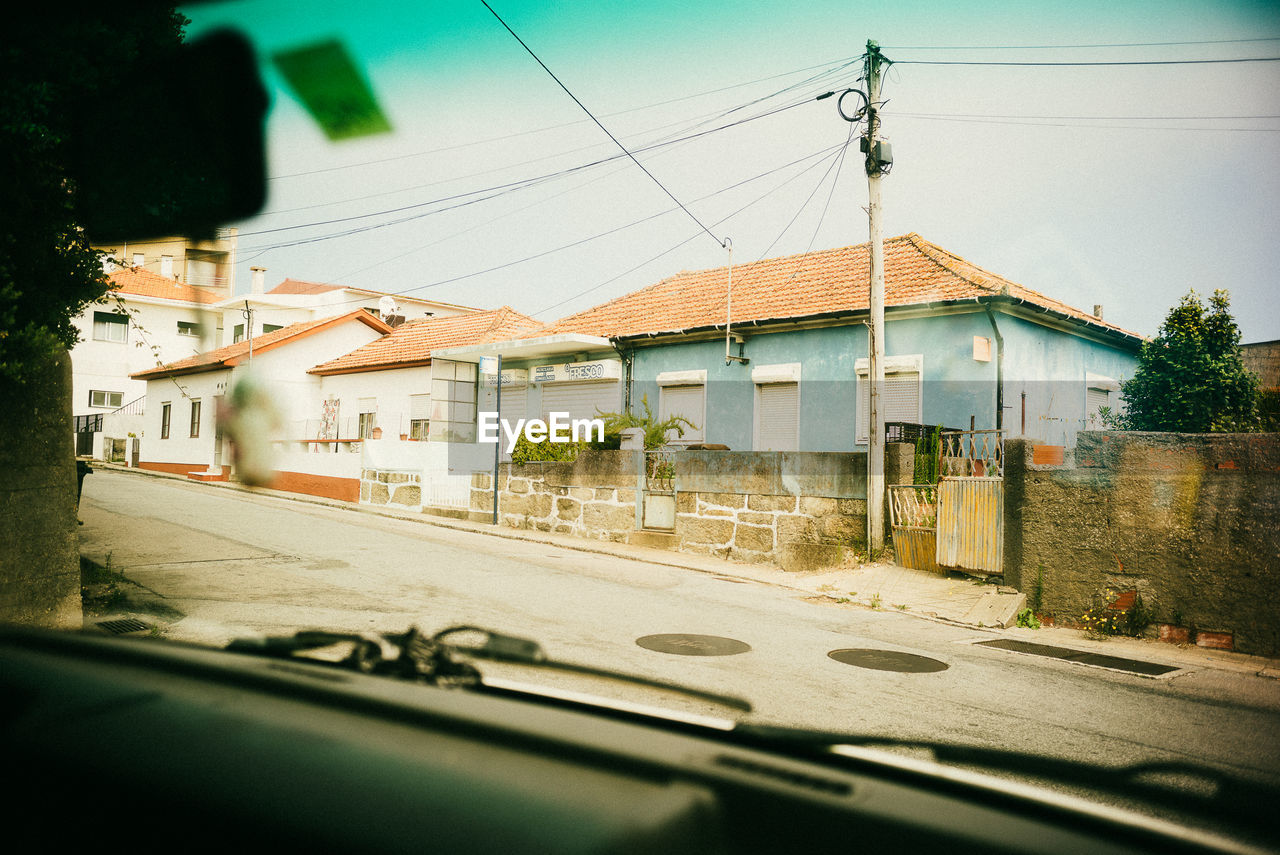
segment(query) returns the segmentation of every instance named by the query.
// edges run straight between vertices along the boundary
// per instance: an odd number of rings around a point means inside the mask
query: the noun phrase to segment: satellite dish
[[[388,295],[383,295],[379,301],[379,312],[382,318],[386,320],[397,313],[397,307],[393,298]]]

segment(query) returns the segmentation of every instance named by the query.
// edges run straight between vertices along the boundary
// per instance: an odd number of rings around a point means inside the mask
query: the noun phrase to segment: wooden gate
[[[936,563],[942,567],[982,574],[1001,574],[1003,570],[1003,431],[987,430],[983,431],[945,431],[941,438],[937,503]]]

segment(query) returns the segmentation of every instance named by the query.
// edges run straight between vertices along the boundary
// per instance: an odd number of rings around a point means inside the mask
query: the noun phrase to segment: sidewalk
[[[941,575],[881,562],[852,567],[803,572],[786,572],[779,568],[632,544],[590,540],[570,535],[510,528],[422,513],[406,512],[281,491],[248,487],[232,482],[196,482],[183,476],[94,461],[93,469],[177,480],[187,483],[324,506],[491,536],[557,546],[567,549],[612,556],[790,589],[838,605],[876,609],[969,628],[982,632],[1041,643],[1165,664],[1192,670],[1213,669],[1280,679],[1280,659],[1127,637],[1091,640],[1079,630],[1051,627],[1035,630],[1013,626],[1018,611],[1025,607],[1025,596],[1009,588],[989,584],[960,573]]]

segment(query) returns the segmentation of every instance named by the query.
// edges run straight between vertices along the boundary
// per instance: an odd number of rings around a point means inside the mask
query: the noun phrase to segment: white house
[[[227,297],[214,307],[221,313],[219,345],[232,344],[253,335],[262,335],[293,323],[344,314],[357,309],[377,313],[394,326],[407,320],[450,317],[481,311],[475,308],[366,289],[289,279],[265,291],[265,268],[255,267],[252,272],[250,293]]]
[[[110,271],[111,291],[73,321],[82,339],[71,352],[73,377],[73,408],[77,429],[77,454],[103,457],[102,439],[105,434],[121,438],[138,433],[137,417],[141,415],[146,383],[130,376],[165,363],[180,360],[216,346],[219,312],[214,306],[225,297],[219,291],[187,285],[177,279],[135,267]],[[104,417],[110,415],[112,424],[104,426]]]
[[[136,373],[134,379],[145,382],[147,402],[139,467],[225,481],[231,475],[232,461],[228,442],[219,429],[217,413],[238,381],[249,373],[269,389],[285,430],[273,439],[302,439],[288,434],[288,427],[311,413],[323,413],[321,377],[307,373],[307,367],[326,362],[390,333],[391,327],[371,313],[358,308],[345,314],[305,321],[159,367]],[[351,481],[358,485],[359,455],[350,455],[338,474],[301,473],[316,482],[306,491],[351,500]],[[289,481],[286,469],[282,481]]]

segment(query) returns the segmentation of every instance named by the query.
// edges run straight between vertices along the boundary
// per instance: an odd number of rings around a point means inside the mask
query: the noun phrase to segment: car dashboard
[[[0,635],[0,699],[6,757],[18,792],[6,800],[8,836],[19,848],[121,845],[134,849],[255,850],[280,847],[353,852],[452,852],[675,853],[929,851],[990,853],[1004,851],[1109,852],[1244,851],[1186,830],[1107,811],[1086,812],[901,766],[867,761],[827,764],[735,744],[711,731],[630,720],[557,704],[418,685],[300,662],[271,660],[152,640],[8,630]]]

